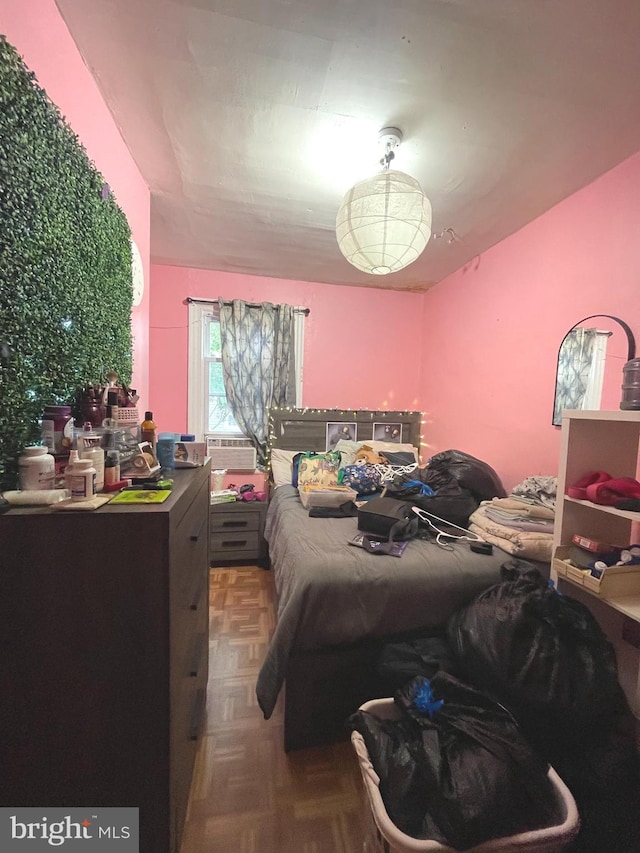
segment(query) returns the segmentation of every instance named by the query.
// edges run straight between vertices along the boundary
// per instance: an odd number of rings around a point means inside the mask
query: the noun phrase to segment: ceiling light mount
[[[391,161],[395,158],[395,151],[399,148],[402,141],[403,135],[401,130],[395,127],[386,127],[380,130],[378,138],[379,144],[382,154],[380,161],[380,165],[389,170]]]

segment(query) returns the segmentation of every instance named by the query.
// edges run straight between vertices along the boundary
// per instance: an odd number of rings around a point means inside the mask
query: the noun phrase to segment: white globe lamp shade
[[[425,248],[431,236],[432,211],[430,201],[425,195],[418,181],[403,172],[388,169],[354,185],[346,194],[338,211],[336,222],[336,236],[340,250],[350,264],[367,273],[378,275],[393,273],[414,262]]]

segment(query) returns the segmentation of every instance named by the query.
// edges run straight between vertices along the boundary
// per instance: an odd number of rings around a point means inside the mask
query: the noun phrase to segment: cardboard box
[[[175,468],[189,468],[202,466],[206,457],[206,442],[182,442],[178,441],[175,443],[174,456]]]
[[[640,565],[612,566],[603,571],[601,578],[594,578],[589,571],[572,566],[569,560],[569,548],[560,545],[556,550],[553,562],[553,566],[559,576],[584,587],[594,594],[602,598],[609,598],[640,595]]]

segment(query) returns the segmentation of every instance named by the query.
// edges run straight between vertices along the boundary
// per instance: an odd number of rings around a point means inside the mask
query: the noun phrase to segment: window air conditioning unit
[[[211,458],[211,465],[213,470],[225,469],[229,471],[245,472],[255,472],[257,461],[256,450],[249,439],[243,438],[207,438],[207,453]]]

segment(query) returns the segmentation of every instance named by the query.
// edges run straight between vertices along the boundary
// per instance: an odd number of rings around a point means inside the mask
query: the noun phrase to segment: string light
[[[389,420],[396,422],[405,418],[415,418],[418,414],[421,418],[419,422],[421,426],[426,424],[426,412],[415,410],[374,410],[360,409],[324,408],[296,407],[291,406],[274,406],[269,409],[268,418],[267,454],[265,462],[265,471],[269,472],[271,468],[271,451],[278,438],[275,429],[274,414],[281,413],[301,416],[308,415],[318,415],[334,417],[351,417],[355,420],[363,420],[368,415],[370,421],[382,421]],[[423,439],[420,433],[418,444],[419,448],[430,447]]]

